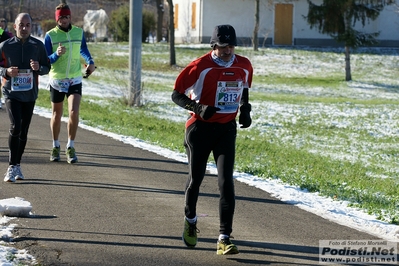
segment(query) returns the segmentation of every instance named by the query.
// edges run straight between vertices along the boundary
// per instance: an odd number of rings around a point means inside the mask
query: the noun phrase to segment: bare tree
[[[174,9],[173,0],[167,0],[169,7],[169,37],[170,57],[170,64],[171,66],[176,65],[175,42],[175,34],[174,27],[175,29],[174,20]]]
[[[10,22],[12,22],[14,20],[17,9],[16,10],[17,4],[12,0],[2,0],[0,3],[1,17],[7,18],[6,19]]]
[[[163,4],[164,0],[156,0],[157,10],[157,42],[161,42],[162,40],[163,24],[164,6]]]
[[[255,25],[253,33],[253,45],[254,51],[258,51],[258,40],[259,22],[259,4],[260,0],[255,0]]]
[[[18,11],[18,13],[21,13],[22,9],[24,2],[23,4],[23,0],[20,0]]]

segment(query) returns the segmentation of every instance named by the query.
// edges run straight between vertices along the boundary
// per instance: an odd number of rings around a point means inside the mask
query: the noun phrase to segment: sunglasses
[[[68,19],[71,17],[68,15],[64,16],[59,16],[58,20],[59,18],[59,20],[62,19]]]
[[[0,22],[4,22],[4,23],[8,21],[4,20],[1,20]]]

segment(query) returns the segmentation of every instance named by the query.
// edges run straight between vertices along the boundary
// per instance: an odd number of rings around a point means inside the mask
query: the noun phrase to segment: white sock
[[[60,147],[60,143],[59,140],[53,140],[53,147]]]
[[[68,144],[67,142],[66,148],[72,147],[70,148],[74,147],[74,140],[72,140],[68,139]]]
[[[226,239],[230,238],[229,237],[228,235],[220,234],[219,236],[219,240]]]
[[[188,222],[192,224],[195,223],[196,223],[197,219],[197,215],[196,217],[190,219],[190,218],[185,217],[185,218]]]

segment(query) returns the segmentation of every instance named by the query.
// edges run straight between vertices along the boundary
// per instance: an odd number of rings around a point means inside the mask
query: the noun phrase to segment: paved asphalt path
[[[323,239],[376,239],[376,237],[332,222],[280,201],[261,190],[239,182],[235,183],[237,197],[233,236],[241,254],[226,256],[216,256],[216,240],[218,236],[218,190],[215,176],[207,175],[203,183],[198,204],[199,223],[199,243],[195,249],[187,249],[182,242],[184,189],[187,173],[187,165],[134,147],[101,135],[79,128],[76,146],[79,163],[70,166],[65,160],[64,149],[66,142],[66,126],[63,122],[60,139],[62,151],[61,162],[49,162],[51,143],[49,119],[34,115],[31,125],[26,149],[21,166],[26,179],[15,183],[0,182],[0,198],[21,197],[30,202],[33,208],[31,217],[12,219],[17,225],[14,232],[15,244],[18,249],[26,249],[43,265],[119,265],[318,265],[318,240]],[[4,173],[8,166],[8,150],[7,145],[9,120],[3,108],[0,112],[0,168]]]

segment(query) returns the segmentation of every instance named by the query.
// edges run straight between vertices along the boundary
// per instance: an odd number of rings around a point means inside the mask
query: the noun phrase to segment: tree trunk
[[[157,35],[156,33],[157,42],[161,42],[162,40],[163,25],[163,21],[164,9],[163,0],[156,0],[157,8]]]
[[[346,77],[346,81],[350,81],[352,80],[351,76],[351,72],[350,57],[350,48],[349,46],[345,46],[345,67]]]
[[[347,45],[345,45],[345,63],[346,81],[350,81],[352,80],[351,75],[350,55],[350,47]],[[346,12],[345,17],[345,24],[346,32],[349,32],[351,26],[350,25],[351,21],[351,17],[349,12]],[[349,4],[351,4],[350,2]]]
[[[170,64],[171,66],[176,65],[175,42],[175,35],[174,31],[175,27],[174,22],[174,11],[173,0],[167,0],[169,7],[169,36],[170,56]]]
[[[18,13],[21,13],[22,8],[23,4],[23,0],[20,0],[18,11]]]
[[[259,22],[259,4],[260,0],[255,0],[255,25],[253,35],[253,47],[254,51],[258,51],[258,40]]]

